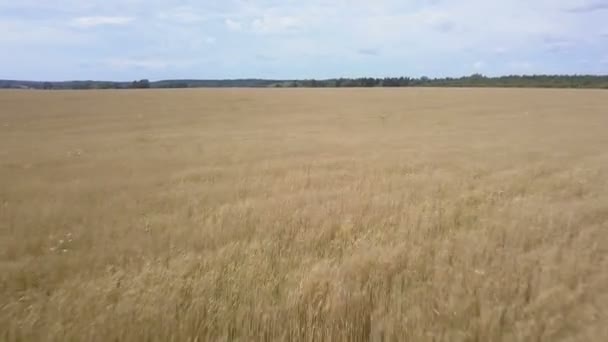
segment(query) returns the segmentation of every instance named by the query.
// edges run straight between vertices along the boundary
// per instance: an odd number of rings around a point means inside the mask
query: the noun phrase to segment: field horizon
[[[498,75],[488,76],[477,73],[470,75],[455,77],[438,76],[430,78],[425,76],[416,77],[406,76],[378,77],[341,77],[314,79],[308,78],[279,79],[257,78],[201,79],[162,79],[152,80],[146,79],[131,81],[74,80],[54,81],[16,80],[6,80],[0,79],[0,89],[65,89],[132,89],[143,88],[168,89],[205,88],[209,89],[218,88],[237,88],[242,87],[247,89],[256,88],[322,88],[401,87],[491,87],[526,88],[608,89],[608,75],[598,74],[563,74],[559,75],[543,74]]]
[[[0,339],[8,341],[249,341],[253,340],[448,341],[608,341],[608,94],[607,90],[468,88],[378,88],[268,89],[228,88],[216,89],[0,91]]]

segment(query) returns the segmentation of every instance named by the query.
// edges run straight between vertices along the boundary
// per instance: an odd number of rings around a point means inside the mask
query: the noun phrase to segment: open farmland
[[[608,92],[588,90],[414,89],[260,89],[52,92],[0,91],[0,339],[60,341],[328,340],[473,341],[608,341]]]

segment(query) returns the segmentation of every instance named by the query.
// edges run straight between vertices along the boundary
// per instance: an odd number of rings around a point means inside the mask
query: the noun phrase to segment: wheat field
[[[242,89],[50,92],[0,91],[0,341],[577,341],[608,341],[608,92],[591,90],[413,89]]]

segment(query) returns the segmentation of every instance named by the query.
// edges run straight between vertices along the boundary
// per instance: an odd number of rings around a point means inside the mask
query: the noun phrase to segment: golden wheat
[[[119,341],[286,340],[511,341],[608,341],[608,91],[463,89],[273,90],[216,90],[48,92],[0,91],[0,339],[8,341]]]

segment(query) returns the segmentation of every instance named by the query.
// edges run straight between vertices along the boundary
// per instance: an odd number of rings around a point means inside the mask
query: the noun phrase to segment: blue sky
[[[198,0],[0,0],[0,79],[70,80],[75,79],[115,80],[185,78],[317,78],[371,76],[461,76],[479,72],[488,75],[546,73],[570,74],[575,73],[608,74],[608,0],[333,0],[284,1],[272,0],[230,0],[218,1]]]

